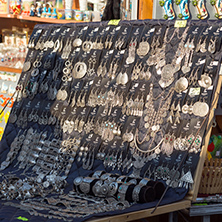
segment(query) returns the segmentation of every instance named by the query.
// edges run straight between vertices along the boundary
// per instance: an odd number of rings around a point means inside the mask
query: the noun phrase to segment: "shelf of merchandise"
[[[59,19],[42,18],[37,17],[25,16],[18,15],[17,18],[18,19],[27,21],[31,21],[41,23],[59,23],[57,24],[66,23],[78,23],[82,21],[69,20]]]
[[[0,14],[0,18],[16,18],[16,15],[10,14]]]
[[[7,72],[17,73],[21,73],[22,71],[22,69],[18,69],[9,67],[0,66],[0,71]]]

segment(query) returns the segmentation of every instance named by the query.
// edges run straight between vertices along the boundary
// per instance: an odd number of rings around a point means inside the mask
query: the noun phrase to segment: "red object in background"
[[[4,95],[0,95],[0,103],[2,107],[3,105],[3,108],[10,99],[10,97],[5,97]],[[8,105],[7,106],[7,107],[12,108],[14,103],[14,99],[12,98]]]
[[[212,143],[208,145],[208,151],[211,152],[214,150],[215,146],[213,142]]]
[[[14,5],[12,8],[14,16],[15,15],[17,15],[21,13],[21,5]]]

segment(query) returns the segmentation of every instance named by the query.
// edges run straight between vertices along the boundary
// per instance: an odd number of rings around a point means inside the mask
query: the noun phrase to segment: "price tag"
[[[198,88],[190,88],[189,95],[190,97],[194,97],[200,95],[200,87],[196,87]]]
[[[176,20],[174,26],[176,28],[181,28],[186,27],[187,23],[187,20]]]
[[[200,65],[205,63],[206,62],[205,58],[203,61],[202,59],[199,63]]]
[[[120,19],[116,20],[110,20],[108,24],[109,25],[118,25],[120,21]]]
[[[218,61],[213,61],[213,66],[217,66],[218,65]]]
[[[124,54],[125,52],[125,50],[121,50],[120,53],[120,54]]]

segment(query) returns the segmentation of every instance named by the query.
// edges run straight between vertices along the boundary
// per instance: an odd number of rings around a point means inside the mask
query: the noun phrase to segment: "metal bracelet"
[[[144,185],[136,185],[133,190],[132,194],[132,198],[134,202],[139,202],[139,196],[141,189],[143,186]]]

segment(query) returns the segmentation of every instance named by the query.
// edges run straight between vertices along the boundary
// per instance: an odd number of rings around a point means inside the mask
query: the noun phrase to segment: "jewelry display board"
[[[1,204],[7,207],[20,210],[26,217],[37,216],[55,220],[81,221],[98,216],[110,216],[132,212],[180,201],[190,190],[191,197],[195,197],[200,178],[198,174],[202,170],[208,136],[214,107],[217,103],[217,95],[221,83],[218,79],[221,63],[221,28],[218,22],[190,22],[185,28],[175,28],[174,23],[154,20],[122,21],[117,24],[113,22],[71,24],[61,25],[37,25],[34,29],[28,45],[29,49],[18,85],[16,99],[0,146],[0,169],[1,177],[0,190]],[[188,206],[188,200],[177,207]],[[0,216],[10,217],[14,214],[1,215],[0,209]],[[170,212],[164,208],[161,212]]]

